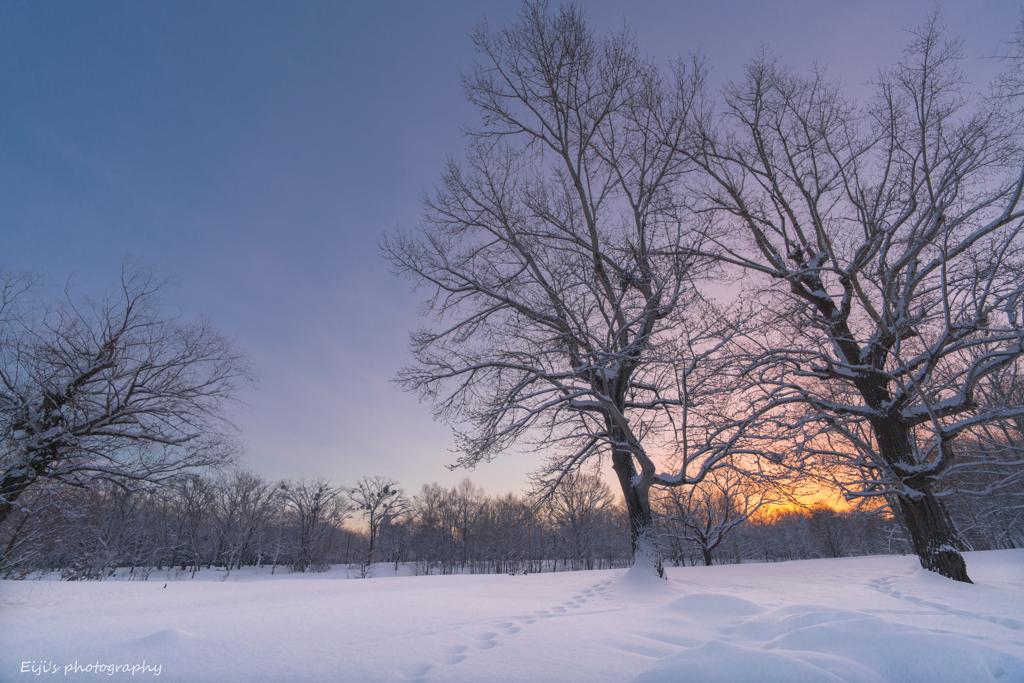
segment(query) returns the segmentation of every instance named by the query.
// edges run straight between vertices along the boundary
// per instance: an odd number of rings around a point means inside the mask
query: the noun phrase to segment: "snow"
[[[147,581],[64,582],[52,581],[0,581],[0,682],[60,677],[83,680],[254,681],[632,681],[636,683],[746,681],[878,683],[884,681],[1024,681],[1024,549],[965,554],[974,585],[956,583],[921,569],[916,557],[873,557],[708,567],[666,568],[668,580],[651,580],[623,570],[521,575],[394,576],[393,566],[377,565],[377,579],[353,580],[342,566],[322,574],[202,571],[193,579],[153,572]]]

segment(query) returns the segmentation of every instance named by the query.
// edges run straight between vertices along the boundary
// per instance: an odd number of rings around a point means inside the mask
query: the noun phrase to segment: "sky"
[[[523,491],[541,455],[512,452],[471,472],[445,469],[456,458],[451,427],[431,420],[430,406],[401,391],[390,379],[409,361],[408,332],[430,323],[418,315],[422,295],[391,273],[377,246],[383,233],[419,224],[422,195],[435,185],[447,156],[460,157],[465,142],[459,129],[477,124],[477,114],[463,99],[459,74],[470,70],[475,56],[467,34],[485,18],[494,28],[516,19],[518,2],[391,0],[371,2],[0,2],[0,269],[34,272],[58,291],[69,280],[84,293],[97,294],[117,284],[124,258],[153,267],[176,282],[164,295],[168,308],[188,318],[203,314],[251,355],[258,382],[239,396],[245,405],[233,414],[245,452],[241,464],[271,479],[324,476],[343,486],[365,475],[392,476],[411,491],[432,480],[450,487],[467,475],[491,494]],[[744,63],[766,46],[797,72],[823,64],[858,97],[877,70],[898,60],[911,30],[937,6],[929,0],[638,1],[581,3],[598,34],[631,26],[642,51],[664,64],[699,49],[711,60],[714,83],[740,77]],[[1021,5],[1009,0],[964,0],[939,4],[949,35],[964,39],[966,73],[981,87],[999,65],[992,58],[1020,25]]]

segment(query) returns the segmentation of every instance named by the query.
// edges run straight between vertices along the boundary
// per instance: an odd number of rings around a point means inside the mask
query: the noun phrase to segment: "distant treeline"
[[[465,573],[525,573],[625,567],[632,561],[626,512],[599,477],[581,473],[567,479],[554,495],[541,503],[511,494],[490,497],[467,479],[451,490],[433,483],[408,498],[392,479],[364,478],[355,488],[335,487],[323,479],[271,482],[246,470],[182,478],[151,491],[126,491],[112,484],[89,490],[68,487],[37,489],[24,507],[0,528],[0,578],[26,578],[56,573],[66,580],[103,579],[122,567],[129,578],[146,579],[154,572],[182,578],[213,567],[228,571],[255,566],[270,573],[324,571],[332,565],[349,565],[357,576],[371,576],[376,563],[406,564],[417,575]],[[659,501],[658,530],[662,556],[674,566],[714,563],[764,562],[911,552],[895,519],[886,513],[840,512],[823,505],[807,509],[775,506],[734,522],[742,498],[734,491],[705,500],[703,507],[691,497],[682,508]],[[1022,535],[1016,517],[1007,528],[991,524],[971,524],[971,509],[950,505],[973,548],[1021,547]]]

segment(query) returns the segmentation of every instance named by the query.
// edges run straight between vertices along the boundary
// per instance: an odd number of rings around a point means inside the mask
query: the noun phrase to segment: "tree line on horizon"
[[[597,474],[577,474],[542,504],[513,494],[490,497],[468,479],[449,489],[432,482],[410,497],[392,479],[366,476],[353,487],[335,487],[325,479],[272,481],[238,468],[177,480],[156,491],[130,491],[110,485],[98,489],[50,488],[35,491],[29,508],[0,530],[0,579],[58,577],[65,580],[188,578],[201,571],[220,570],[225,577],[245,567],[268,573],[323,572],[341,564],[356,579],[402,570],[413,575],[476,573],[518,574],[628,567],[631,563],[626,509]],[[910,546],[893,517],[883,511],[838,511],[825,504],[765,506],[766,497],[731,478],[708,487],[693,500],[665,497],[655,503],[660,555],[674,566],[767,562],[910,552]],[[1017,519],[976,524],[980,511],[951,504],[956,523],[974,550],[1024,547],[1024,527]]]

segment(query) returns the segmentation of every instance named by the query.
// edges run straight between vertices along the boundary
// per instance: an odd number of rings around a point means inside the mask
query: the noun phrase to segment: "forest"
[[[272,482],[240,468],[177,480],[156,492],[134,492],[110,485],[96,489],[43,489],[3,528],[0,579],[56,577],[66,580],[98,580],[116,575],[133,580],[184,578],[211,571],[230,573],[246,566],[265,573],[322,572],[342,564],[355,579],[401,572],[416,575],[471,573],[529,573],[626,567],[631,565],[627,513],[598,475],[578,474],[540,505],[514,494],[492,497],[466,479],[449,490],[433,482],[409,497],[393,480],[369,476],[353,488],[337,487],[322,479]],[[910,553],[911,549],[898,523],[887,511],[836,510],[826,504],[758,506],[764,498],[734,487],[704,487],[703,495],[689,501],[662,497],[656,504],[660,553],[672,566],[745,563]],[[953,498],[948,507],[970,550],[1024,548],[1024,525],[1013,505],[978,504],[976,498]],[[366,501],[379,501],[371,518]]]

